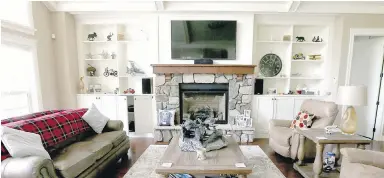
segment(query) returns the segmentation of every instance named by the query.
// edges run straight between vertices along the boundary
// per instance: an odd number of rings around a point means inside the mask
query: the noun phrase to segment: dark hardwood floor
[[[112,166],[105,171],[101,177],[110,178],[122,178],[128,171],[150,144],[167,144],[165,143],[155,143],[153,138],[142,138],[136,137],[134,138],[130,138],[130,142],[131,146],[128,155],[128,160],[120,160],[116,165]],[[277,154],[272,151],[268,144],[268,139],[256,139],[253,143],[245,145],[258,145],[268,156],[284,175],[288,178],[303,178],[300,174],[293,169],[293,163],[291,159],[283,157]]]

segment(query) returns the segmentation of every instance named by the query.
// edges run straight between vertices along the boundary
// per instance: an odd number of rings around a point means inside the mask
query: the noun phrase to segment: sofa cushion
[[[72,145],[67,148],[62,150],[62,151],[63,152],[53,159],[53,163],[55,167],[61,174],[64,178],[71,178],[75,177],[92,165],[97,159],[97,155],[91,152],[92,151],[85,150],[71,149]]]
[[[108,142],[113,144],[113,147],[115,147],[119,145],[126,137],[126,132],[124,131],[113,131],[111,132],[107,132],[100,134],[95,135],[87,138],[86,141],[101,142]]]
[[[291,128],[287,127],[271,127],[270,130],[270,139],[272,139],[279,144],[285,146],[289,147],[290,145],[290,138],[291,140],[293,130]]]

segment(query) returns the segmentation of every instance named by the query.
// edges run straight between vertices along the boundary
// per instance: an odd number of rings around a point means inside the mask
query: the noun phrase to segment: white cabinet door
[[[269,129],[269,122],[274,116],[274,101],[272,97],[261,97],[257,99],[257,122],[255,128],[256,126],[256,132],[264,133],[268,133]]]
[[[117,119],[122,121],[124,125],[124,130],[127,134],[129,132],[128,125],[128,110],[127,97],[125,96],[117,96]]]
[[[80,108],[89,108],[93,105],[91,104],[95,104],[95,105],[100,111],[101,109],[101,97],[94,95],[78,95],[77,97],[78,101],[77,101],[79,109]]]
[[[134,105],[135,125],[135,134],[142,134],[153,133],[153,129],[152,106],[153,108],[152,102],[153,96],[135,96],[134,101]]]
[[[293,119],[292,115],[293,116],[294,109],[293,102],[293,98],[282,97],[280,98],[275,98],[275,115],[274,119],[292,120]]]
[[[294,110],[293,117],[296,117],[299,112],[300,112],[301,106],[304,101],[305,100],[308,98],[295,98],[294,101]]]
[[[101,107],[100,111],[106,116],[112,120],[117,120],[117,104],[116,97],[114,96],[101,96]]]

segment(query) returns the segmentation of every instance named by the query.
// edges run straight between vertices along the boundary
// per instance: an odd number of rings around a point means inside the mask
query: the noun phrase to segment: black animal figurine
[[[107,35],[107,41],[111,41],[113,39],[111,39],[114,34],[113,33],[109,33],[111,34]]]
[[[296,36],[297,42],[304,42],[305,40],[305,38],[301,36],[297,36],[297,38]]]
[[[94,41],[95,38],[97,38],[97,35],[95,31],[93,34],[88,34],[88,40],[90,41]]]

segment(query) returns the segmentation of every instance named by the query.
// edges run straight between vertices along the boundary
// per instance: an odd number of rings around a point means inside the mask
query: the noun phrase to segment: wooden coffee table
[[[300,144],[298,151],[298,161],[294,165],[294,169],[298,171],[302,176],[306,178],[310,178],[314,177],[317,178],[321,177],[334,178],[332,177],[339,178],[339,172],[333,172],[325,174],[321,174],[323,167],[323,152],[325,144],[335,144],[336,146],[335,152],[336,160],[340,158],[340,144],[357,144],[357,147],[361,149],[365,149],[365,145],[370,144],[372,140],[356,135],[345,135],[339,132],[338,133],[326,134],[324,129],[310,128],[312,129],[298,129],[294,130],[300,135],[300,143],[304,143],[304,140],[307,139],[312,140],[316,145],[316,155],[314,163],[303,163],[305,152],[304,144]]]
[[[218,150],[207,152],[207,159],[202,161],[197,160],[196,152],[185,152],[181,151],[178,145],[179,140],[179,136],[175,136],[172,140],[165,152],[158,166],[155,171],[159,174],[166,175],[180,173],[195,175],[209,175],[230,174],[234,174],[241,175],[245,177],[252,172],[252,167],[248,164],[246,159],[243,154],[235,140],[231,137],[227,137],[229,145],[225,148]],[[237,168],[234,163],[243,163],[247,166],[244,168]],[[172,163],[172,167],[163,167],[162,164],[165,163]]]

